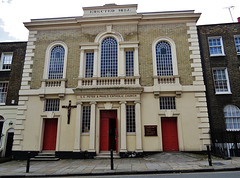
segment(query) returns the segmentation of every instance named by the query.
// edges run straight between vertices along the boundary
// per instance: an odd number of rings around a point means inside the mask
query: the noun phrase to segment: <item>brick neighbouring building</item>
[[[240,74],[240,34],[240,23],[231,23],[227,24],[219,24],[198,26],[198,31],[202,62],[203,65],[205,82],[207,94],[209,115],[211,129],[212,149],[217,153],[223,154],[225,156],[232,156],[239,155],[236,151],[236,146],[237,144],[239,149],[240,140],[240,115],[239,111],[240,105],[240,82],[239,78]]]
[[[18,94],[20,89],[23,69],[24,60],[26,51],[27,42],[2,42],[0,45],[0,137],[0,157],[7,157],[11,156],[13,137],[15,122],[17,114],[18,100]]]
[[[120,157],[125,157],[135,151],[134,155],[141,155],[148,152],[173,151],[204,151],[210,143],[208,114],[198,41],[196,23],[201,14],[191,11],[137,13],[137,4],[123,5],[108,4],[100,7],[83,7],[84,15],[81,17],[72,17],[48,19],[36,19],[24,24],[29,31],[29,39],[24,67],[23,80],[21,87],[19,99],[21,103],[18,112],[13,148],[16,159],[24,159],[28,151],[32,151],[32,156],[44,151],[53,151],[59,158],[82,158],[86,156],[99,156],[106,151],[113,149]]]

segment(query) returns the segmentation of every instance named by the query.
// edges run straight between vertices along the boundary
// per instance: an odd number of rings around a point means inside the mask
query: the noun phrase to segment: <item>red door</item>
[[[101,122],[100,126],[101,130],[100,137],[100,150],[103,151],[108,151],[109,145],[109,122],[108,118],[101,118]]]
[[[105,110],[100,112],[100,151],[109,151],[110,149],[117,150],[117,129],[116,130],[117,126],[117,111],[115,110]]]
[[[43,142],[43,150],[56,150],[56,146],[57,130],[57,126],[58,120],[56,119],[45,119],[44,137]]]
[[[162,137],[163,147],[163,151],[179,151],[178,139],[177,126],[177,118],[162,118],[161,122],[162,130]]]

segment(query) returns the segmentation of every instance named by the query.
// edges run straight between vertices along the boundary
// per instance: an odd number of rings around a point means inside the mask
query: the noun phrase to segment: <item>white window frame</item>
[[[222,36],[211,36],[213,37],[208,37],[209,52],[210,56],[225,56],[224,47],[223,43]],[[209,40],[211,39],[220,39],[220,44],[221,42],[220,46],[216,45],[217,46],[211,46],[210,48]],[[211,54],[211,48],[215,48],[213,47],[217,48],[215,47],[221,47],[222,54],[221,52],[221,54]]]
[[[0,81],[0,84],[5,83],[7,83],[7,90],[6,94],[5,101],[1,103],[0,101],[0,105],[5,105],[8,91],[8,85],[9,83],[4,81]],[[0,93],[1,96],[3,94],[1,93]]]
[[[236,43],[235,38],[239,38],[240,41],[240,35],[235,35],[234,38],[235,44],[237,55],[240,55],[240,50],[238,53],[237,48],[238,46],[240,48],[240,44],[238,45]]]
[[[126,105],[126,129],[127,133],[136,133],[136,109],[135,105]]]
[[[176,97],[174,96],[160,96],[159,99],[160,110],[176,110]]]
[[[158,76],[157,74],[157,70],[156,53],[156,46],[159,42],[164,41],[168,42],[170,45],[171,46],[172,58],[173,75],[174,76],[178,75],[177,57],[176,48],[175,42],[170,38],[166,37],[165,37],[160,37],[156,39],[155,39],[153,43],[152,44],[152,48],[153,64],[153,74],[154,76]]]
[[[125,52],[125,76],[134,76],[134,66],[135,68],[134,63],[134,49],[126,49]],[[127,70],[128,67],[128,69],[132,68],[132,70]],[[131,55],[129,54],[132,53]],[[131,65],[132,62],[132,67]]]
[[[45,100],[44,105],[44,112],[58,112],[60,107],[60,99],[56,98],[49,98]],[[49,108],[54,108],[52,109]],[[48,102],[50,103],[47,103]],[[49,106],[50,105],[52,106]]]
[[[3,64],[4,66],[3,62],[4,56],[9,55],[11,55],[11,64],[9,65],[12,65],[13,53],[14,52],[3,52],[1,56],[0,70],[6,71],[10,71],[11,69],[12,68],[8,69],[3,69]]]
[[[113,36],[109,35],[110,36],[107,36],[101,40],[100,47],[100,59],[99,74],[100,77],[117,77],[119,76],[119,58],[120,60],[119,55],[120,57],[119,52],[119,42],[118,38],[117,38]],[[112,58],[110,63],[112,63],[114,59],[116,60],[116,74],[115,76],[111,76],[114,75],[110,72],[109,76],[107,75],[109,74],[103,74],[103,72],[107,65],[105,66],[104,64],[104,68],[102,68],[103,58],[102,59],[102,54],[103,52],[107,53],[107,51],[103,50],[103,45],[102,45],[105,40],[109,38],[112,39],[116,41],[116,53],[117,53],[115,57],[117,58],[115,59],[116,58]],[[115,69],[115,68],[111,65],[110,64],[111,70],[112,72],[112,68]],[[106,61],[108,61],[107,59]]]
[[[60,41],[56,41],[56,42],[51,43],[47,48],[45,56],[45,63],[44,68],[43,79],[48,79],[49,64],[50,62],[51,52],[53,48],[57,46],[61,46],[63,47],[65,51],[64,58],[64,63],[63,74],[62,79],[65,79],[66,77],[67,60],[68,52],[68,48],[66,44],[64,42]]]
[[[213,68],[212,71],[213,83],[214,81],[215,94],[231,94],[231,91],[229,78],[227,68]],[[228,91],[217,91],[216,88],[214,76],[214,70],[224,70],[225,71],[225,75],[227,82],[227,87]]]
[[[95,55],[94,57],[94,51],[85,51],[84,56],[84,78],[93,78],[94,74],[94,59]],[[92,75],[90,76],[88,76],[87,72],[86,68],[87,70],[87,64],[88,66],[87,61],[87,54],[93,54],[93,58],[92,65],[93,63],[92,67],[91,71],[92,69]]]
[[[89,134],[90,132],[90,128],[91,130],[90,126],[91,114],[91,106],[87,105],[85,106],[82,106],[82,110],[81,123],[81,133],[84,134]],[[84,127],[87,127],[88,129],[86,132]],[[88,110],[84,110],[84,107],[87,109]]]
[[[138,51],[139,41],[124,41],[123,36],[119,33],[112,31],[112,30],[109,25],[107,27],[108,31],[100,33],[95,37],[94,43],[80,43],[80,58],[79,77],[78,75],[79,81],[79,86],[81,86],[81,80],[85,78],[85,59],[86,61],[85,55],[87,52],[93,50],[94,52],[94,61],[93,76],[93,80],[97,78],[101,78],[101,44],[104,39],[108,37],[112,37],[116,39],[118,43],[118,73],[117,77],[122,77],[126,76],[125,72],[125,50],[129,49],[133,49],[134,53],[134,77],[139,77],[139,70]]]
[[[226,127],[227,132],[228,131],[240,131],[240,110],[237,106],[233,105],[228,105],[224,107],[224,115]],[[231,124],[232,128],[228,128]],[[234,126],[237,126],[235,129]]]

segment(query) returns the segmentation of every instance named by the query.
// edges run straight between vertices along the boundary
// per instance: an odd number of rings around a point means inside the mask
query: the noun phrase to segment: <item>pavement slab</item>
[[[111,170],[110,159],[65,159],[57,161],[30,161],[30,172],[26,174],[26,161],[21,161],[15,160],[3,163],[0,163],[0,176],[17,176],[56,176],[60,175],[62,176],[71,174],[72,175],[88,175],[121,174],[148,173],[152,173],[181,172],[211,171],[234,170],[240,170],[240,157],[235,157],[229,160],[225,160],[217,157],[213,157],[213,166],[209,166],[207,155],[177,152],[171,153],[160,153],[152,155],[147,156],[142,158],[132,158],[114,159],[114,170]]]

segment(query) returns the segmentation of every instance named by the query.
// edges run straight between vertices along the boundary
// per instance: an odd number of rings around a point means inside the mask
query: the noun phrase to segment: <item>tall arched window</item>
[[[101,77],[117,77],[118,75],[118,45],[116,39],[115,39],[112,37],[108,37],[104,39],[101,44]]]
[[[161,41],[157,43],[155,48],[156,52],[156,59],[157,75],[160,76],[169,76],[173,75],[173,71],[172,56],[171,45],[166,41]]]
[[[49,66],[48,75],[48,79],[59,79],[63,78],[64,61],[65,50],[64,49],[62,46],[58,45],[59,46],[55,46],[51,51],[50,56]]]
[[[236,131],[240,130],[240,109],[236,106],[232,105],[228,105],[224,107],[224,114],[226,126],[226,130],[231,131]]]

